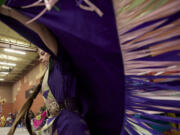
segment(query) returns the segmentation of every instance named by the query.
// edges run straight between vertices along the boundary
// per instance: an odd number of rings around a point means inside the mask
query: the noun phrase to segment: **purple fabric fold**
[[[124,77],[122,60],[116,26],[112,2],[107,0],[95,1],[92,2],[103,11],[104,15],[101,19],[96,13],[82,10],[76,4],[74,0],[66,1],[68,0],[61,0],[56,5],[62,10],[58,13],[53,9],[42,16],[38,21],[48,27],[57,39],[59,44],[59,51],[61,51],[57,58],[54,58],[54,67],[50,74],[49,85],[54,95],[58,102],[62,101],[67,96],[75,96],[78,98],[80,111],[84,116],[88,126],[92,135],[119,135],[123,124],[124,108]],[[18,23],[17,21],[1,16],[1,20],[7,24],[26,38],[39,47],[52,54],[45,46],[37,35]],[[20,1],[16,0],[8,0],[7,5],[15,8],[22,13],[32,18],[38,14],[42,8],[20,9],[20,6],[28,4],[35,0]],[[61,73],[58,77],[59,68]],[[77,85],[75,84],[77,78]],[[78,77],[74,78],[74,76]]]

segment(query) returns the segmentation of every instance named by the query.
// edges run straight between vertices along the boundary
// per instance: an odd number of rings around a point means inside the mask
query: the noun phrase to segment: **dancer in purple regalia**
[[[59,135],[75,135],[76,132],[70,133],[76,129],[78,135],[81,133],[96,135],[132,135],[141,134],[152,135],[173,132],[178,133],[178,129],[170,124],[180,124],[180,119],[167,116],[166,113],[180,114],[179,106],[180,102],[178,97],[179,93],[179,72],[180,66],[179,43],[179,12],[180,2],[177,0],[161,0],[157,1],[151,0],[119,0],[121,1],[114,0],[110,1],[106,0],[45,0],[41,1],[29,0],[24,1],[16,0],[7,0],[4,4],[9,7],[0,7],[0,19],[10,27],[43,50],[51,55],[52,63],[50,62],[48,69],[49,73],[47,86],[57,102],[60,106],[68,99],[75,99],[75,101],[70,100],[71,105],[77,102],[75,109],[69,109],[63,108],[53,122],[53,131],[57,130]],[[73,119],[65,121],[67,117]],[[80,121],[86,121],[81,123]]]

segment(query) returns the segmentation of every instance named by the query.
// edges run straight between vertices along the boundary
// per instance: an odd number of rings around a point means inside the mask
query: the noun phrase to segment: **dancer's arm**
[[[57,55],[57,46],[58,48],[57,42],[56,40],[47,28],[43,25],[35,21],[29,24],[26,24],[27,21],[31,19],[26,16],[22,14],[14,9],[10,8],[6,6],[2,6],[1,8],[0,6],[0,13],[6,16],[12,17],[13,18],[23,24],[30,29],[38,34],[46,46],[56,55]]]

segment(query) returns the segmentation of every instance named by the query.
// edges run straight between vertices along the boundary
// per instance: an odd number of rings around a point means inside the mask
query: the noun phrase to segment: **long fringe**
[[[180,124],[180,118],[177,117],[172,117],[166,114],[172,113],[176,116],[176,114],[180,114],[180,44],[180,1],[178,0],[114,0],[114,5],[116,17],[121,50],[123,55],[125,73],[126,77],[126,117],[124,123],[124,128],[121,134],[137,135],[135,134],[146,135],[156,135],[165,133],[165,131],[161,132],[155,129],[153,126],[166,129],[174,134],[180,134],[180,129],[170,126],[174,124]]]
[[[43,15],[48,11],[52,9],[58,1],[59,0],[37,0],[37,1],[31,4],[24,6],[21,7],[24,8],[29,8],[41,6],[44,6],[44,9],[36,16],[30,20],[25,23],[28,24],[29,24],[35,21]],[[103,16],[103,12],[94,4],[89,0],[79,0],[81,1],[75,0],[78,6],[82,9],[88,11],[94,12],[101,17]],[[82,4],[83,2],[87,5]]]
[[[47,11],[51,10],[54,5],[59,1],[57,0],[37,0],[37,1],[29,5],[23,6],[21,7],[24,8],[30,8],[40,6],[44,6],[45,8],[36,16],[30,20],[25,23],[28,24],[29,24],[35,21],[47,12]]]

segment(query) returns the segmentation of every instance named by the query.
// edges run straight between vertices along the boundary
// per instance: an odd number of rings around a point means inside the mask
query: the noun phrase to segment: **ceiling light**
[[[0,77],[0,81],[3,81],[5,79],[1,78]]]
[[[0,72],[0,74],[4,74],[5,75],[9,74],[9,72]]]
[[[0,66],[0,69],[9,69],[11,67],[7,66]]]
[[[18,61],[20,59],[14,56],[12,56],[1,54],[0,55],[0,59],[5,59],[13,61]]]
[[[0,62],[1,65],[5,65],[12,66],[16,66],[16,64],[14,63]]]
[[[4,51],[13,53],[25,55],[26,53],[27,52],[16,50],[5,48]]]
[[[9,66],[4,66],[0,65],[0,73],[3,72],[11,72],[13,69],[13,67]]]

